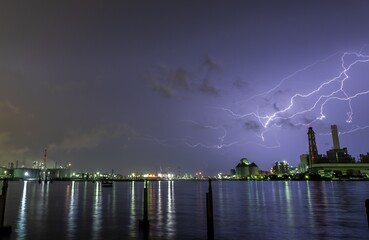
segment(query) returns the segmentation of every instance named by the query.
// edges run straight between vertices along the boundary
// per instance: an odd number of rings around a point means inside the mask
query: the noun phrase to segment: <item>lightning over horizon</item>
[[[81,4],[60,4],[50,1],[40,4],[7,1],[0,10],[0,53],[0,153],[1,167],[20,161],[27,167],[32,167],[33,162],[40,161],[44,147],[48,145],[48,160],[60,163],[71,163],[75,169],[112,169],[123,172],[135,169],[151,169],[161,165],[181,166],[189,171],[201,168],[211,173],[230,168],[244,156],[258,163],[262,169],[268,169],[275,161],[288,160],[296,166],[301,153],[306,153],[307,127],[313,127],[316,133],[328,133],[329,125],[336,124],[342,136],[342,142],[356,156],[369,150],[366,139],[369,132],[369,114],[366,108],[369,97],[369,34],[365,23],[369,21],[369,1],[359,0],[353,3],[342,0],[322,1],[241,1],[230,5],[227,1],[165,1],[142,3],[130,1],[103,3],[92,1],[87,8]],[[329,138],[323,134],[320,141],[329,142]]]
[[[185,145],[191,148],[220,149],[253,144],[269,149],[281,147],[278,137],[274,137],[272,142],[266,144],[266,134],[270,131],[272,127],[280,128],[287,127],[308,127],[318,121],[323,121],[327,117],[325,112],[326,106],[332,102],[345,102],[349,110],[346,114],[346,118],[345,122],[349,124],[353,122],[354,112],[352,105],[352,101],[363,95],[369,94],[369,89],[360,91],[353,93],[348,93],[346,89],[349,84],[350,76],[354,70],[352,70],[356,65],[369,63],[369,55],[355,52],[345,52],[339,51],[323,59],[319,60],[296,71],[284,78],[275,86],[261,93],[250,97],[246,102],[242,101],[237,102],[237,105],[246,104],[252,100],[256,100],[254,106],[256,111],[241,113],[236,113],[232,109],[224,107],[210,107],[213,109],[223,111],[234,120],[248,121],[248,119],[252,119],[253,124],[247,128],[259,129],[253,134],[262,141],[248,140],[244,137],[229,133],[232,129],[225,124],[221,125],[203,124],[193,120],[183,120],[182,122],[189,124],[198,129],[197,132],[201,132],[205,135],[192,136],[188,136],[171,139],[161,139],[154,137],[146,138],[164,146]],[[294,93],[287,101],[287,105],[283,107],[274,107],[276,111],[265,114],[259,113],[267,111],[260,107],[257,101],[258,98],[264,98],[283,87],[287,81],[294,81],[293,77],[299,74],[303,76],[305,71],[334,57],[338,57],[340,70],[338,70],[336,75],[320,82],[316,87],[309,91],[302,91]],[[352,129],[339,134],[346,134],[367,129],[367,126],[358,126]],[[309,82],[309,77],[304,80]],[[212,131],[205,133],[202,131]]]
[[[326,118],[325,107],[330,101],[343,101],[348,103],[349,110],[346,114],[347,116],[346,123],[352,123],[354,113],[351,102],[358,97],[369,93],[369,89],[350,94],[346,92],[345,87],[348,83],[350,77],[349,72],[356,65],[363,63],[369,63],[369,55],[365,55],[357,52],[345,52],[340,56],[341,62],[341,68],[342,68],[336,76],[324,81],[317,87],[311,91],[307,92],[298,92],[288,99],[288,105],[278,110],[265,115],[259,114],[259,110],[255,112],[237,113],[228,108],[222,107],[217,108],[226,112],[236,119],[249,118],[255,118],[265,130],[271,125],[282,126],[284,121],[288,120],[295,126],[301,125],[304,126],[308,126],[318,120],[322,120]],[[283,79],[274,87],[260,94],[255,95],[252,99],[259,97],[263,97],[277,90],[285,81],[297,73],[300,73],[317,63],[314,63],[294,73]],[[318,109],[318,114],[313,119],[308,122],[291,122],[299,116],[310,113]],[[297,102],[303,102],[306,107],[302,110],[295,107]],[[355,58],[350,61],[345,59],[350,58]],[[259,109],[258,104],[255,108]]]

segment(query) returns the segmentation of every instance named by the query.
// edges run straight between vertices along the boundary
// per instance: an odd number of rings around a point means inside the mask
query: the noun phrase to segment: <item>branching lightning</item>
[[[330,58],[339,54],[342,51],[339,51],[323,59],[318,60],[313,63],[306,66],[300,69],[299,69],[285,77],[275,86],[272,88],[266,91],[253,96],[246,101],[248,101],[255,98],[267,95],[271,93],[276,90],[283,85],[284,82],[292,78],[298,74],[309,69],[310,68],[322,62],[324,62],[328,60]]]
[[[267,133],[269,138],[271,128],[281,128],[287,126],[294,127],[309,126],[316,122],[325,120],[329,113],[329,103],[344,102],[347,110],[345,120],[347,124],[352,124],[355,116],[353,105],[355,99],[365,95],[369,95],[369,86],[365,89],[361,89],[352,93],[350,91],[350,75],[353,75],[353,67],[369,63],[369,55],[356,52],[345,52],[341,51],[333,54],[324,59],[319,60],[296,71],[279,81],[278,84],[268,90],[253,96],[244,101],[238,101],[236,106],[243,106],[252,107],[250,112],[238,112],[232,109],[225,107],[213,107],[213,109],[224,112],[225,122],[230,118],[239,123],[243,121],[248,122],[247,126],[243,125],[241,129],[246,127],[246,130],[252,130],[261,141],[250,141],[249,137],[244,137],[243,133],[239,133],[239,127],[236,131],[233,125],[200,123],[193,120],[183,120],[191,129],[186,137],[174,139],[160,139],[150,136],[146,136],[146,140],[154,141],[158,144],[165,146],[174,146],[183,145],[193,148],[220,149],[251,144],[255,144],[265,148],[279,148],[280,144],[277,138],[268,141],[266,137]],[[311,83],[311,89],[305,89],[287,94],[280,90],[288,81],[294,81],[294,77],[301,74],[326,61],[334,56],[337,63],[337,71],[333,77],[326,78],[316,83]],[[265,101],[272,99],[275,92],[282,92],[281,96],[286,97],[280,105],[267,103],[269,108],[272,104],[273,112],[265,108]],[[348,131],[340,132],[340,134],[347,134],[362,130],[369,129],[369,126],[357,126]],[[264,101],[261,106],[258,102],[260,99]],[[312,79],[306,78],[308,84]]]
[[[219,131],[221,129],[222,133],[221,135],[217,137],[217,144],[205,144],[201,142],[190,143],[190,140],[194,140],[193,138],[189,137],[187,137],[187,139],[184,143],[188,146],[192,148],[198,147],[202,147],[210,149],[220,149],[224,147],[229,147],[233,145],[238,144],[238,142],[236,142],[224,143],[227,136],[227,132],[226,128],[222,126],[202,125],[192,120],[187,120],[183,121],[205,129],[209,129],[215,131]]]
[[[352,107],[352,100],[358,97],[369,93],[369,89],[350,95],[345,91],[345,86],[349,79],[349,73],[353,66],[363,63],[369,63],[369,56],[354,52],[344,52],[341,56],[341,69],[338,74],[334,77],[325,81],[313,90],[306,93],[295,93],[289,100],[288,105],[281,109],[265,115],[260,115],[258,111],[245,113],[244,114],[238,113],[226,108],[219,108],[224,111],[225,111],[233,117],[238,119],[242,118],[255,117],[262,127],[266,129],[272,125],[280,126],[279,122],[286,120],[292,120],[299,116],[312,112],[317,109],[319,110],[319,115],[314,119],[306,123],[302,122],[297,122],[293,125],[302,125],[306,126],[317,120],[322,120],[326,117],[325,112],[325,107],[328,102],[333,101],[344,101],[348,103],[349,110],[346,121],[347,123],[351,123],[353,118],[354,113]],[[279,82],[276,86],[265,92],[252,97],[253,98],[264,96],[274,91],[284,83],[286,79],[305,69],[313,65],[310,65],[292,74],[288,77]],[[315,96],[318,96],[308,108],[300,110],[296,107],[296,102],[310,99]],[[346,58],[354,58],[353,61],[348,62]],[[324,93],[328,88],[332,88],[330,92]]]
[[[352,128],[352,129],[345,131],[341,131],[337,134],[342,135],[353,133],[359,131],[366,130],[364,129],[369,129],[369,125],[365,125],[367,126],[360,126],[362,127],[358,126]],[[331,135],[331,132],[327,133],[321,133],[318,135]]]
[[[195,137],[187,136],[183,138],[179,138],[173,139],[174,138],[166,139],[160,139],[156,137],[148,135],[141,136],[145,140],[152,141],[160,145],[165,146],[174,146],[185,145],[192,148],[201,147],[209,149],[219,149],[232,146],[238,144],[237,141],[226,143],[225,142],[227,135],[227,131],[225,127],[221,126],[203,125],[199,123],[192,120],[184,120],[183,122],[190,124],[195,127],[210,131],[216,134],[219,132],[216,143],[212,144],[207,144]]]

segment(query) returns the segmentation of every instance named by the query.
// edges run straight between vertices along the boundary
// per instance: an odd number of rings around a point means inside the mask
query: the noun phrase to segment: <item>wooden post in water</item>
[[[148,192],[147,183],[147,179],[145,179],[144,184],[144,193],[143,210],[144,208],[143,215],[143,219],[139,221],[139,226],[145,230],[147,230],[149,228],[148,211]]]
[[[209,190],[206,194],[206,198],[207,216],[207,234],[208,240],[213,240],[214,238],[214,229],[213,212],[213,208],[212,191],[211,180],[209,177]]]
[[[365,202],[366,213],[366,217],[368,222],[368,229],[369,227],[369,199],[366,199]]]
[[[144,211],[143,220],[146,222],[148,222],[148,194],[147,189],[148,191],[147,184],[147,180],[145,180],[144,185]]]
[[[7,192],[8,184],[8,180],[4,178],[3,183],[2,190],[0,198],[0,225],[0,235],[7,235],[11,233],[11,226],[4,226],[5,211]]]

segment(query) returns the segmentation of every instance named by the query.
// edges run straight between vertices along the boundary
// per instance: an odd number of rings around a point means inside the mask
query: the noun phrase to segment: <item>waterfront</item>
[[[215,239],[242,239],[246,237],[253,239],[366,239],[369,234],[364,203],[369,196],[368,182],[354,181],[321,182],[317,181],[213,181],[213,194]],[[84,182],[62,182],[46,183],[15,181],[9,183],[5,219],[5,225],[11,225],[13,230],[10,239],[144,239],[143,233],[139,231],[138,222],[142,217],[143,182],[115,182],[111,188],[102,188],[100,183]],[[150,222],[149,239],[206,239],[206,210],[205,195],[208,190],[208,181],[154,181],[149,183],[149,216]]]

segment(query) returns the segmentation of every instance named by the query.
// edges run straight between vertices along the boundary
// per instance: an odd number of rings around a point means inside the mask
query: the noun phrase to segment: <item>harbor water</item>
[[[125,182],[114,182],[112,187],[102,187],[100,183],[77,181],[45,183],[26,181],[9,182],[4,224],[12,226],[12,232],[10,236],[2,239],[165,239],[207,239],[206,208],[206,193],[208,189],[208,181],[149,181],[148,186],[148,208],[149,228],[146,235],[139,227],[139,220],[143,218],[143,195],[144,183],[139,181]],[[369,232],[364,200],[369,198],[369,182],[360,181],[212,181],[213,196],[214,230],[215,239],[363,239],[369,239]]]

